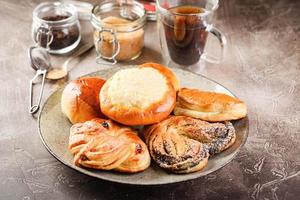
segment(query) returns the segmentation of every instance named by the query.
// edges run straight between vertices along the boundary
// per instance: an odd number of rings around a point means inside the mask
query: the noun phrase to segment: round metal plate
[[[143,172],[134,174],[129,174],[112,171],[107,171],[95,170],[77,167],[73,163],[73,155],[67,150],[68,143],[69,131],[71,124],[61,111],[60,101],[63,88],[61,88],[53,93],[48,99],[42,109],[39,118],[39,130],[42,141],[48,150],[53,156],[66,165],[82,173],[98,178],[115,182],[137,185],[155,185],[173,183],[194,179],[211,173],[219,169],[224,166],[232,160],[246,141],[248,134],[248,118],[246,118],[233,122],[237,136],[236,141],[233,146],[221,153],[210,158],[207,166],[201,171],[188,174],[172,174],[158,167],[153,160],[150,167]],[[225,93],[234,96],[230,91],[218,83],[203,76],[179,69],[173,69],[180,81],[181,87],[196,88],[204,90]],[[118,70],[126,68],[127,67],[116,67],[106,70],[102,70],[85,76],[96,76],[107,79]]]

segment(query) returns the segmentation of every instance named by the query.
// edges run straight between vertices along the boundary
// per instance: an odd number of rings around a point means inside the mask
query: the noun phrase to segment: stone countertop
[[[0,5],[0,70],[0,120],[0,199],[7,200],[13,199],[26,200],[35,199],[39,200],[48,199],[80,200],[107,199],[285,199],[298,199],[300,195],[300,102],[300,1],[281,0],[251,1],[236,0],[228,1],[223,0],[214,18],[214,24],[226,34],[228,43],[224,61],[218,65],[208,64],[195,71],[215,80],[228,88],[247,103],[249,110],[250,130],[248,140],[234,160],[221,169],[207,176],[193,180],[169,185],[143,187],[123,185],[95,179],[79,173],[63,165],[49,154],[39,138],[37,126],[37,119],[28,114],[29,90],[29,81],[35,73],[30,67],[26,49],[32,44],[31,33],[32,13],[33,9],[39,2],[35,0],[18,1],[14,0],[1,0]],[[155,23],[147,23],[145,48],[141,57],[132,63],[137,64],[149,61],[162,62]],[[69,80],[88,73],[109,67],[95,63],[95,49],[81,57],[81,61],[76,63],[69,75]],[[43,101],[54,91],[68,80],[64,79],[57,81],[47,81]],[[58,60],[66,58],[61,56]]]

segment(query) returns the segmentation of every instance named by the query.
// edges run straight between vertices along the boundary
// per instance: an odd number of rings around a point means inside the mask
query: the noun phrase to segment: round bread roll
[[[169,80],[172,84],[175,90],[178,91],[180,89],[180,85],[179,81],[174,73],[167,67],[157,63],[153,63],[149,62],[150,63],[145,63],[139,66],[142,67],[151,67],[158,70],[169,79]]]
[[[104,85],[100,93],[100,101],[101,111],[110,118],[122,124],[129,125],[144,125],[156,123],[166,118],[172,111],[175,105],[176,99],[176,91],[168,79],[159,71],[153,68],[147,67],[141,68],[132,68],[121,70],[114,74]]]
[[[62,112],[66,115],[73,124],[87,121],[97,117],[103,117],[100,109],[99,96],[100,90],[105,82],[105,80],[99,78],[93,77],[85,77],[73,81],[68,84],[65,88],[62,94],[61,101]]]

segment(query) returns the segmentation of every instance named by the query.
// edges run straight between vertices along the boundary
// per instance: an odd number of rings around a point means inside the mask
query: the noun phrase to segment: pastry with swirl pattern
[[[90,168],[105,170],[113,170],[123,172],[128,172],[132,173],[142,171],[149,167],[150,163],[150,156],[146,145],[145,144],[132,129],[117,124],[111,120],[97,119],[99,118],[82,123],[78,123],[72,126],[70,130],[69,145],[69,149],[74,156],[74,161],[75,165]]]
[[[234,142],[236,137],[234,128],[230,122],[220,123],[211,123],[185,116],[171,116],[161,122],[148,127],[144,133],[145,137],[151,156],[156,163],[161,167],[175,173],[188,173],[198,171],[204,168],[207,164],[209,156],[219,153],[230,147]]]

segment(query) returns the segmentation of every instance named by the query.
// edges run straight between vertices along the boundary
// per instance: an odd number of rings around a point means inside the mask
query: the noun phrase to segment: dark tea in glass
[[[213,63],[219,63],[222,61],[226,39],[222,33],[218,29],[213,26],[212,21],[214,11],[218,8],[218,0],[156,0],[156,5],[158,17],[158,29],[161,49],[162,53],[169,63],[170,67],[193,66],[203,60]],[[221,48],[215,49],[214,48],[211,56],[206,50],[204,51],[209,33],[211,33],[219,42]]]
[[[208,33],[206,30],[206,26],[202,19],[198,16],[193,14],[205,13],[205,9],[199,7],[189,6],[181,6],[168,9],[170,13],[174,13],[175,15],[168,16],[163,19],[163,23],[164,27],[167,46],[171,59],[175,62],[182,65],[190,65],[198,62],[204,50],[205,45]]]

